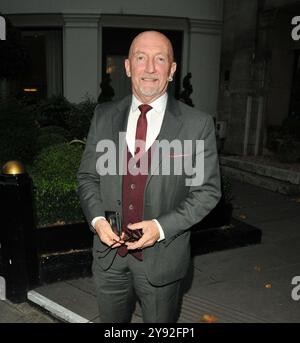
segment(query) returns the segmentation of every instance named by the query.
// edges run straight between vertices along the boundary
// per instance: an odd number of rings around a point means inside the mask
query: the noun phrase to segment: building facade
[[[86,95],[96,99],[100,92],[100,84],[108,72],[111,77],[116,99],[128,94],[130,90],[128,81],[123,70],[123,64],[126,57],[131,39],[139,32],[149,29],[159,30],[167,34],[174,45],[178,70],[176,79],[170,90],[177,96],[182,89],[182,80],[188,72],[192,73],[193,92],[191,97],[195,106],[216,116],[218,92],[223,10],[223,0],[158,1],[134,0],[125,2],[118,0],[75,0],[45,1],[29,0],[25,2],[20,0],[2,0],[0,11],[9,18],[12,23],[21,30],[31,52],[32,69],[24,82],[29,83],[23,87],[39,87],[45,96],[62,94],[71,102],[81,102]]]
[[[268,154],[268,141],[276,132],[280,132],[283,121],[287,118],[296,117],[300,118],[300,37],[293,40],[292,31],[296,28],[292,23],[293,18],[300,15],[300,2],[293,0],[225,0],[224,5],[224,14],[218,108],[218,119],[226,128],[226,138],[224,142],[224,152],[229,154],[246,155],[255,155]]]

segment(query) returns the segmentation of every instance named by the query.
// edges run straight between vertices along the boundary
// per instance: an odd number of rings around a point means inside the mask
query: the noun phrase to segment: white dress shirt
[[[166,108],[168,95],[165,92],[163,95],[151,103],[149,105],[153,108],[146,113],[147,121],[147,126],[146,145],[145,149],[148,150],[154,142],[160,132]],[[138,106],[142,104],[133,94],[132,96],[132,102],[129,114],[126,133],[126,142],[129,150],[134,157],[136,131],[137,123],[140,113]],[[160,235],[159,242],[165,238],[164,232],[159,222],[155,219],[153,219],[156,223],[158,227]],[[94,227],[96,221],[101,218],[106,219],[103,217],[95,217],[92,221],[92,226]]]
[[[167,103],[167,92],[159,98],[149,104],[153,108],[146,113],[147,121],[147,126],[146,145],[145,149],[148,150],[154,142],[158,135],[160,131],[163,120],[166,107]],[[126,141],[129,150],[134,157],[135,140],[137,124],[138,119],[140,115],[140,111],[138,107],[142,104],[133,94],[132,99],[132,103],[129,115],[128,120],[126,135]]]

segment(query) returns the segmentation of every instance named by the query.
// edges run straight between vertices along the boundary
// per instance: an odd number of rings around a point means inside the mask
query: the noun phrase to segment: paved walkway
[[[0,301],[0,323],[58,323],[59,321],[43,311],[32,305],[28,303],[14,304],[7,300],[5,301]]]
[[[193,262],[184,286],[185,291],[183,299],[179,321],[181,323],[194,323],[203,322],[203,315],[209,315],[219,322],[230,322],[234,323],[251,322],[300,322],[300,301],[293,300],[291,295],[294,287],[291,282],[295,276],[300,276],[300,199],[294,196],[285,196],[254,186],[233,181],[233,189],[234,217],[244,221],[261,229],[263,233],[261,244],[197,256],[193,257]],[[90,278],[83,278],[55,283],[40,287],[29,293],[30,299],[62,319],[71,322],[99,322],[94,285]],[[0,305],[0,322],[33,322],[56,321],[35,309],[23,312],[18,310],[15,305],[2,301]],[[140,309],[138,305],[131,322],[142,322]],[[31,308],[30,304],[20,304],[19,308],[23,306]]]

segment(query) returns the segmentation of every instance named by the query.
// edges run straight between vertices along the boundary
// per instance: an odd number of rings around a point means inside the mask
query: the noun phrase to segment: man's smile
[[[158,81],[158,78],[152,78],[146,77],[142,77],[141,80],[144,81],[149,82],[153,82]]]

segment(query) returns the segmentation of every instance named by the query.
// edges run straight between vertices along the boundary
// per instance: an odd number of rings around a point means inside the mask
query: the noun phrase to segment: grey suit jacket
[[[166,157],[156,151],[158,158],[153,158],[151,173],[148,176],[144,196],[144,220],[157,219],[163,228],[165,235],[165,240],[143,250],[147,278],[154,285],[164,285],[183,278],[188,268],[190,260],[190,227],[199,222],[214,208],[220,197],[220,179],[213,118],[209,115],[187,106],[169,96],[167,106],[162,125],[157,141],[190,140],[194,143],[199,140],[204,140],[204,151],[197,149],[195,143],[191,151],[193,161],[196,161],[197,154],[204,156],[204,178],[201,185],[186,186],[187,174],[177,175],[176,167],[170,167],[170,175],[162,175],[157,171]],[[115,103],[105,103],[97,106],[91,124],[85,148],[78,173],[78,192],[82,208],[89,224],[95,216],[104,216],[104,211],[108,210],[117,211],[122,214],[122,176],[119,172],[119,161],[116,162],[117,175],[98,175],[96,168],[97,160],[106,152],[96,151],[97,143],[102,140],[113,140],[116,145],[116,154],[122,162],[125,143],[125,136],[119,142],[119,132],[125,132],[131,103],[131,96]],[[102,255],[95,250],[102,250],[106,248],[95,233],[94,240],[94,263],[99,263],[104,270],[109,268],[116,253],[116,249],[99,259],[97,258]],[[181,157],[170,154],[169,159]]]

